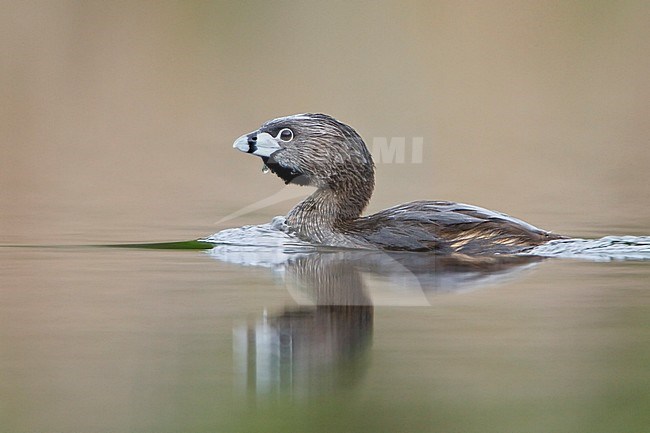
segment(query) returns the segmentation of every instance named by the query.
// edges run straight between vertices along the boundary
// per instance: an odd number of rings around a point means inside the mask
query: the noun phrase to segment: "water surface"
[[[4,289],[0,292],[4,425],[6,431],[331,431],[339,428],[354,431],[433,431],[452,427],[461,431],[637,431],[647,424],[650,405],[650,294],[648,287],[650,268],[647,262],[594,262],[554,259],[485,264],[444,263],[420,254],[406,260],[364,252],[278,253],[275,260],[251,261],[251,252],[140,249],[74,248],[0,248]]]

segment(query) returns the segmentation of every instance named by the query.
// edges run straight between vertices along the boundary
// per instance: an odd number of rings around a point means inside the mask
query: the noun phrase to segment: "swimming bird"
[[[286,217],[287,229],[305,242],[326,246],[397,251],[428,251],[443,254],[461,253],[473,255],[518,253],[563,236],[543,230],[505,214],[466,204],[444,201],[415,201],[395,206],[367,216],[361,216],[373,193],[375,168],[371,155],[359,134],[351,127],[326,114],[306,113],[277,118],[266,122],[258,129],[238,138],[232,146],[238,150],[260,157],[266,167],[288,184],[315,186],[316,191],[293,208]]]

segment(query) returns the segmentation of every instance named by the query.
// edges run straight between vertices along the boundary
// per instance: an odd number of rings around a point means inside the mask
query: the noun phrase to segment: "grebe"
[[[354,129],[328,115],[307,113],[273,119],[265,123],[257,130],[241,136],[234,142],[233,147],[243,152],[259,156],[267,168],[287,183],[314,186],[317,191],[293,208],[286,217],[287,228],[302,240],[327,246],[398,251],[428,251],[444,254],[458,253],[469,254],[507,254],[516,253],[564,236],[545,231],[510,216],[471,205],[444,201],[417,201],[399,205],[368,216],[361,216],[371,197],[374,187],[374,163],[364,141]]]

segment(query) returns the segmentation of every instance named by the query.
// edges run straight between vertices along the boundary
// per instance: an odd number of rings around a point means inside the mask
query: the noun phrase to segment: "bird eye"
[[[283,128],[278,134],[278,136],[282,141],[287,142],[291,141],[294,137],[293,131],[291,129],[287,128]]]

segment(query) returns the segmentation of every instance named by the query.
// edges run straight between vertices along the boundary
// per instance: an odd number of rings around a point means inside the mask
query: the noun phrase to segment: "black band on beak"
[[[256,145],[257,141],[257,133],[252,133],[247,136],[247,141],[249,148],[249,149],[247,153],[252,153],[256,151],[257,149]]]

